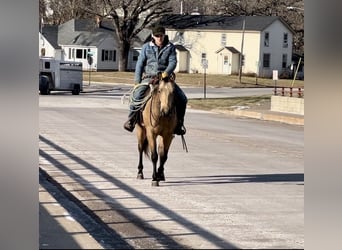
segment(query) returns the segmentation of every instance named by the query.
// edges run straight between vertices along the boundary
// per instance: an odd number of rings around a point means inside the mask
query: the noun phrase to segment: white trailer
[[[82,62],[64,61],[57,60],[53,58],[40,58],[40,62],[39,69],[40,67],[39,76],[39,88],[40,94],[45,95],[49,94],[51,90],[52,91],[71,91],[73,95],[78,95],[83,89],[83,81]]]

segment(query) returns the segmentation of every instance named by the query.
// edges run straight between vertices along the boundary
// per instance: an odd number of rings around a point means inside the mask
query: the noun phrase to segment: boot
[[[186,129],[183,123],[183,120],[178,120],[177,125],[174,131],[174,134],[180,135],[184,135],[186,133]]]
[[[136,115],[134,112],[133,114],[129,116],[128,120],[124,123],[124,129],[125,129],[130,132],[132,132],[134,130],[136,122]]]

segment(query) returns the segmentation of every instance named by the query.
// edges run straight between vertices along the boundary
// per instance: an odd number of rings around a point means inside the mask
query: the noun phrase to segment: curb
[[[304,117],[299,115],[285,113],[281,114],[277,112],[267,111],[254,111],[238,110],[228,111],[224,110],[219,110],[216,109],[211,111],[227,114],[230,115],[245,117],[262,120],[279,122],[294,125],[304,125]]]

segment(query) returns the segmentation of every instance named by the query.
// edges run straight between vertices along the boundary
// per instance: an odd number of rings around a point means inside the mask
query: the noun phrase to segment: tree
[[[199,0],[39,0],[40,16],[44,18],[44,23],[55,24],[61,24],[73,18],[90,18],[94,19],[96,15],[102,19],[110,17],[111,22],[115,28],[115,33],[119,40],[119,71],[125,71],[127,67],[128,55],[131,45],[134,41],[141,30],[148,28],[156,22],[163,16],[171,13],[180,14],[182,9],[182,14],[189,14],[197,11],[201,14],[206,15],[227,15],[231,16],[248,15],[259,15],[280,16],[295,30],[294,41],[294,49],[296,52],[303,53],[304,47],[304,12],[293,11],[289,11],[287,7],[294,6],[304,8],[304,0]],[[47,5],[54,13],[50,16],[46,16]]]
[[[304,0],[208,0],[208,3],[205,9],[207,14],[214,14],[234,16],[241,15],[251,16],[255,15],[260,16],[280,16],[292,27],[295,32],[294,37],[294,50],[298,53],[302,54],[304,50],[304,11],[298,11],[304,8]],[[295,6],[294,11],[289,10],[289,6]]]
[[[128,62],[128,57],[131,46],[138,34],[145,28],[149,28],[163,16],[172,13],[172,8],[171,8],[168,0],[123,0],[119,1],[115,0],[100,0],[102,5],[103,10],[101,12],[97,11],[95,14],[93,10],[88,9],[87,11],[97,15],[100,19],[107,18],[112,21],[112,23],[115,28],[115,33],[118,38],[119,58],[118,71],[126,71]]]

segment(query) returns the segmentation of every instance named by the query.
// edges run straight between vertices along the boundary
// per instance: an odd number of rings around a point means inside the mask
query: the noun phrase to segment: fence
[[[274,95],[284,96],[293,97],[304,98],[304,89],[302,88],[284,87],[274,87]]]

